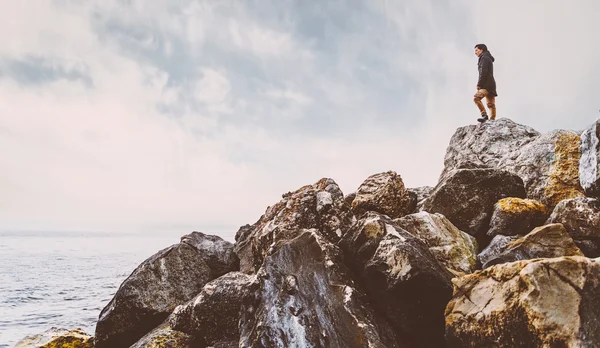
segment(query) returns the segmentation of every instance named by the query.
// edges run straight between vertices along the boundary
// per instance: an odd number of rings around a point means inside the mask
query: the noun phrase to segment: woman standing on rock
[[[477,92],[474,96],[474,101],[481,113],[481,117],[477,120],[480,122],[484,122],[488,120],[488,116],[481,100],[485,97],[490,114],[489,120],[495,120],[496,114],[495,97],[497,96],[496,87],[496,83],[493,74],[493,63],[495,59],[488,50],[486,44],[477,44],[475,47],[475,53],[479,58],[478,63],[479,77],[477,85]]]

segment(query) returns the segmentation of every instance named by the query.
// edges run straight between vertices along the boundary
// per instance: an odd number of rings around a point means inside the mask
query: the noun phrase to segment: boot
[[[482,114],[480,118],[477,119],[477,121],[482,123],[488,120],[488,115],[486,114]]]

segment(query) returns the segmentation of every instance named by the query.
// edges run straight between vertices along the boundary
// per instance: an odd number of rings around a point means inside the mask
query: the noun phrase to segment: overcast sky
[[[281,200],[281,194],[326,177],[333,178],[346,194],[352,192],[371,174],[389,170],[399,172],[408,187],[437,184],[447,143],[457,127],[475,123],[478,112],[472,100],[478,75],[473,45],[485,42],[495,57],[498,117],[507,117],[543,132],[558,128],[581,130],[600,116],[600,20],[599,0],[466,1],[422,0],[406,1],[360,1],[250,0],[196,1],[182,0],[20,1],[0,0],[0,230],[99,231],[185,234],[193,229],[230,238],[240,225],[255,222],[269,205]]]

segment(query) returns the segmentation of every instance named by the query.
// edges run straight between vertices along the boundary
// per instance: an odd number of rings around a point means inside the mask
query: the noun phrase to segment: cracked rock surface
[[[369,177],[361,184],[352,203],[352,210],[355,215],[359,216],[368,211],[375,211],[393,218],[397,218],[412,213],[416,207],[418,196],[411,198],[409,192],[405,187],[401,177],[396,172],[388,171],[388,172],[376,174]]]

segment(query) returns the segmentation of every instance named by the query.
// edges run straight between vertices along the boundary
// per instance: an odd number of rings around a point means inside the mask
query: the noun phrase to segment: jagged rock
[[[571,237],[564,228],[562,224],[549,224],[535,229],[525,236],[506,245],[504,250],[503,250],[483,264],[483,268],[487,268],[493,265],[497,264],[517,261],[538,258],[551,258],[563,256],[583,256],[582,252],[576,245]]]
[[[394,223],[418,238],[425,242],[431,252],[441,264],[453,272],[471,273],[475,271],[477,266],[476,256],[478,248],[475,238],[461,231],[452,224],[447,218],[440,214],[432,214],[425,212],[413,214],[394,220]]]
[[[487,231],[495,203],[503,198],[512,197],[525,198],[525,191],[522,180],[518,176],[507,171],[492,169],[459,169],[449,174],[446,178],[439,183],[424,204],[422,209],[431,213],[439,213],[445,216],[459,229],[478,238],[481,248],[487,244],[483,237]]]
[[[330,241],[335,243],[352,223],[353,215],[345,201],[342,191],[333,180],[324,178],[313,185],[307,185],[295,191],[283,195],[283,199],[273,206],[268,208],[263,216],[252,226],[247,225],[241,228],[236,235],[235,251],[240,259],[240,271],[247,273],[253,273],[261,266],[264,256],[273,243],[282,240],[293,239],[300,230],[305,229],[316,228]]]
[[[600,265],[597,260],[574,256],[549,259],[529,260],[497,265],[486,270],[454,279],[454,296],[446,310],[446,336],[449,347],[496,347],[500,348],[527,347],[596,347],[600,339],[600,322],[597,318],[600,314]]]
[[[68,330],[54,327],[40,334],[26,337],[17,343],[13,348],[56,348],[63,347],[86,348],[94,348],[94,342],[93,337],[87,334],[80,329]]]
[[[485,265],[491,260],[495,258],[500,254],[507,248],[509,244],[521,238],[523,236],[512,236],[496,235],[491,241],[489,245],[477,256],[478,264],[481,265]]]
[[[578,134],[574,132],[561,130],[542,135],[529,127],[517,124],[510,120],[504,118],[493,122],[459,128],[451,139],[445,158],[445,168],[440,178],[440,182],[450,175],[452,171],[458,168],[464,163],[469,163],[476,167],[487,167],[507,170],[521,177],[527,190],[527,197],[541,202],[551,208],[564,199],[584,196],[579,181],[580,139]]]
[[[401,217],[411,213],[414,209],[411,205],[411,199],[400,175],[393,171],[390,171],[369,176],[361,185],[356,192],[356,196],[352,203],[352,210],[357,217],[368,211],[375,211],[393,218]]]
[[[226,273],[239,270],[239,260],[234,251],[234,245],[218,236],[205,234],[200,232],[191,232],[193,233],[181,237],[181,242],[189,245],[197,249],[200,255],[209,267],[213,273],[212,277],[216,278]]]
[[[129,347],[132,348],[193,348],[206,347],[194,337],[184,333],[171,329],[167,320],[160,325],[149,333],[147,334],[134,344]]]
[[[238,326],[242,304],[246,298],[254,277],[240,272],[231,272],[206,284],[200,293],[195,298],[184,305],[178,306],[169,319],[171,326],[175,329],[197,337],[208,345],[213,346],[220,342],[239,342],[240,334]]]
[[[490,227],[487,233],[488,237],[493,237],[497,235],[504,235],[508,236],[515,235],[523,235],[528,233],[534,228],[543,225],[550,213],[546,207],[541,203],[534,200],[510,197],[499,200],[494,206],[494,209],[490,223]]]
[[[245,303],[240,323],[241,337],[239,347],[396,347],[395,343],[390,329],[377,324],[370,309],[366,306],[363,296],[356,288],[343,263],[343,256],[338,248],[323,238],[319,232],[313,229],[293,234],[298,236],[294,239],[280,241],[270,250],[256,276],[257,280],[251,292],[252,296]]]
[[[373,212],[369,212],[356,222],[340,242],[354,271],[365,285],[371,300],[379,312],[383,313],[400,337],[400,342],[409,347],[444,347],[444,324],[443,311],[452,293],[450,280],[453,276],[436,259],[424,242],[398,226],[386,216]]]
[[[185,303],[198,294],[206,283],[212,279],[212,271],[203,259],[199,251],[186,243],[181,243],[162,250],[139,265],[127,279],[123,282],[113,298],[102,311],[96,326],[95,339],[96,346],[100,348],[105,347],[113,348],[128,347],[163,322],[177,305]]]
[[[581,134],[581,156],[579,164],[580,183],[586,194],[593,197],[600,198],[600,175],[599,171],[600,161],[599,162],[600,154],[599,138],[600,136],[600,120],[597,120]]]

